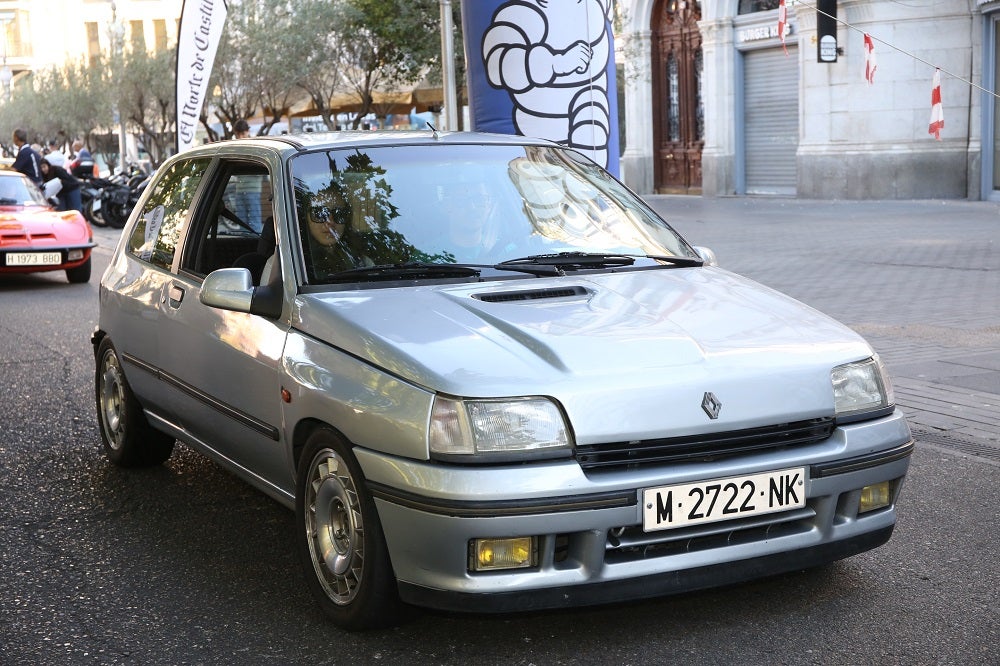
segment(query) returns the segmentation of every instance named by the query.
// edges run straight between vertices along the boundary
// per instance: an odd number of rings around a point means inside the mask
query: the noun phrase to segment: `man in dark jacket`
[[[18,128],[14,130],[12,137],[14,143],[18,150],[15,160],[12,166],[13,169],[24,174],[37,185],[41,186],[43,181],[41,169],[41,156],[28,145],[27,140],[27,132],[22,128]]]

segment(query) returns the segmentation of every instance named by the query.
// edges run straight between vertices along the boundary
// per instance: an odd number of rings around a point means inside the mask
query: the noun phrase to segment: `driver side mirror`
[[[207,306],[220,309],[257,315],[274,319],[280,317],[282,311],[283,293],[280,271],[274,271],[268,283],[255,288],[250,270],[244,268],[220,268],[205,276],[199,296],[200,302]]]
[[[246,313],[250,313],[254,292],[254,288],[250,271],[244,268],[224,268],[213,271],[205,277],[199,296],[200,302],[207,306],[227,310]]]

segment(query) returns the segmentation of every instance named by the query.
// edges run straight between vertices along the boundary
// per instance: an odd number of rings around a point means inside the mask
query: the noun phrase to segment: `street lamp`
[[[112,14],[110,30],[113,51],[115,59],[114,78],[119,80],[123,79],[122,72],[124,68],[123,61],[123,46],[125,26],[117,21],[116,5],[115,1],[111,0],[111,10]],[[126,167],[126,130],[124,117],[122,116],[117,102],[115,102],[113,109],[114,122],[119,125],[119,167],[124,174]]]
[[[442,64],[442,75],[443,81],[444,103],[447,110],[445,130],[454,131],[458,130],[458,115],[454,59],[454,42],[451,0],[440,0],[441,20]]]

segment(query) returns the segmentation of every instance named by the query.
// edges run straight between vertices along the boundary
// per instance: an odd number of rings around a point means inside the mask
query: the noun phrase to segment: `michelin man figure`
[[[489,84],[508,92],[514,105],[513,122],[517,134],[544,138],[581,150],[607,168],[610,119],[607,70],[612,42],[608,30],[614,0],[511,0],[498,8],[483,38],[482,51]]]

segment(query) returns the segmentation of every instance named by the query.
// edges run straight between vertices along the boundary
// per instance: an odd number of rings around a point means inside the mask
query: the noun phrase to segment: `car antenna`
[[[431,123],[427,121],[427,126],[430,127],[433,133],[433,138],[436,140],[440,138],[439,132],[435,126]]]

